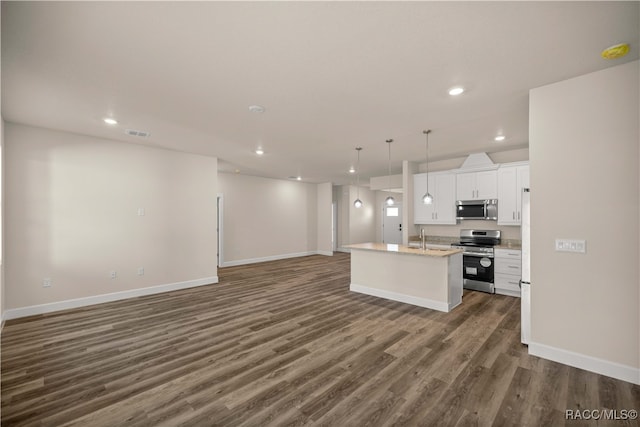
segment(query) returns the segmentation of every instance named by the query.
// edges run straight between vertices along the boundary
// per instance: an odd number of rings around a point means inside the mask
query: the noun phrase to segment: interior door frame
[[[224,232],[223,234],[224,214],[224,198],[222,193],[217,193],[217,224],[216,222],[217,229],[217,267],[223,267],[224,265],[223,249],[224,249],[223,245],[224,239],[223,241]]]

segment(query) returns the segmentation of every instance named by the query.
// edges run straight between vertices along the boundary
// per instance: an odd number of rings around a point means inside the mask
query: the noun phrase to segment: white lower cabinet
[[[520,297],[520,289],[519,282],[521,278],[521,251],[514,249],[495,249],[494,276],[495,293],[499,294]]]

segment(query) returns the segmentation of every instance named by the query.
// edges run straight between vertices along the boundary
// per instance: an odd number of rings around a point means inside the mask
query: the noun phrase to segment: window
[[[395,217],[399,216],[399,208],[395,207],[387,207],[386,210],[386,216],[391,217]]]

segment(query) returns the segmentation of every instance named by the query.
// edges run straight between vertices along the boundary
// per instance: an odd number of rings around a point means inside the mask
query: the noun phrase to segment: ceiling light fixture
[[[265,108],[263,106],[257,105],[250,105],[249,107],[249,111],[253,113],[263,113],[265,112]]]
[[[357,155],[357,197],[355,201],[354,202],[354,207],[356,208],[360,208],[364,205],[363,204],[359,197],[359,170],[360,170],[359,166],[360,156],[360,152],[362,149],[362,147],[356,147]]]
[[[118,121],[112,118],[104,118],[103,121],[107,124],[111,125],[115,125],[119,122]]]
[[[425,148],[426,156],[426,179],[427,183],[426,188],[426,192],[423,196],[422,200],[424,205],[429,205],[433,204],[433,196],[429,193],[428,186],[429,179],[428,174],[428,164],[429,160],[428,153],[428,147],[429,135],[431,132],[431,130],[423,130],[423,134],[427,135],[426,136],[426,145],[425,143],[426,149]]]
[[[459,87],[454,87],[450,89],[448,93],[452,96],[456,96],[462,94],[464,91],[464,89],[465,88],[457,86]]]
[[[356,170],[352,165],[349,169],[349,173],[353,174],[354,172],[355,174]]]
[[[301,181],[302,179],[302,177],[301,176],[297,176],[296,179],[297,181]]]
[[[498,142],[503,141],[505,140],[505,136],[503,135],[499,135],[495,137],[494,140]]]
[[[261,148],[259,148],[255,150],[255,153],[258,155],[262,155],[264,154],[264,150]]]
[[[624,56],[628,53],[630,48],[629,44],[625,43],[621,43],[607,48],[601,52],[602,58],[607,59],[616,59],[620,58]]]
[[[391,187],[390,183],[391,171],[391,144],[393,141],[393,139],[387,139],[386,142],[388,145],[388,183],[387,188],[390,189]],[[390,194],[385,200],[385,204],[388,206],[392,206],[395,204],[395,200]]]

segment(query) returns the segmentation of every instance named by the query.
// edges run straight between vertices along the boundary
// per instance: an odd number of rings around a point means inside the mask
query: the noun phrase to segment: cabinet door
[[[490,171],[476,172],[476,199],[498,199],[497,188],[497,172],[494,170]]]
[[[414,174],[414,224],[432,224],[435,217],[435,204],[427,205],[423,204],[422,199],[427,189],[427,174]],[[432,189],[432,183],[430,180],[429,185],[429,191],[435,198],[434,192],[435,188]]]
[[[475,199],[476,183],[476,173],[462,173],[457,175],[456,180],[456,200],[471,200]]]
[[[518,200],[519,196],[517,184],[518,168],[516,167],[501,167],[498,171],[498,225],[515,225],[520,222],[517,219],[519,207]]]
[[[456,187],[456,175],[452,173],[448,173],[446,174],[440,174],[435,177],[435,189],[436,195],[433,196],[436,198],[436,219],[439,224],[456,224],[456,211],[455,207]]]

